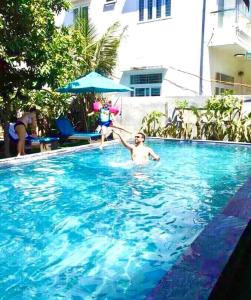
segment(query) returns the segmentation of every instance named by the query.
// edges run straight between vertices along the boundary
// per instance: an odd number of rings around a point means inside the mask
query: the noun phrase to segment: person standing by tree
[[[21,106],[30,99],[28,93],[33,90],[39,90],[48,83],[48,74],[53,73],[45,67],[51,54],[50,47],[58,33],[58,29],[55,23],[55,15],[58,15],[61,11],[69,8],[69,1],[65,0],[38,1],[34,0],[24,1],[9,0],[7,1],[1,1],[0,10],[0,107],[1,123],[4,128],[4,152],[6,157],[10,156],[9,149],[9,120],[14,117],[16,108]],[[48,73],[44,73],[45,68]]]
[[[31,108],[29,112],[24,113],[21,118],[18,119],[14,126],[15,132],[17,133],[18,137],[17,152],[17,156],[24,155],[25,155],[25,138],[27,134],[28,125],[29,126],[31,126],[31,131],[32,135],[30,136],[36,137],[37,135],[37,123],[36,112],[36,108]]]

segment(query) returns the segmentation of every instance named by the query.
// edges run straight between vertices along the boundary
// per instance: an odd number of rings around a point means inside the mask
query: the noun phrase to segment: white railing
[[[211,43],[222,44],[228,44],[234,43],[239,40],[241,46],[245,45],[245,48],[251,48],[251,14],[244,5],[239,4],[236,6],[230,6],[227,8],[211,12],[211,24],[214,29],[215,37],[214,41]]]

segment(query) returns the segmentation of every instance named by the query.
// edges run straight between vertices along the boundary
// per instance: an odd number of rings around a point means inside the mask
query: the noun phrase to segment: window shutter
[[[144,0],[139,0],[139,21],[143,21],[144,19]]]
[[[170,16],[171,14],[171,0],[165,0],[165,14],[166,16]]]
[[[77,19],[79,14],[79,9],[78,8],[74,8],[73,11],[73,15],[74,23]]]
[[[81,18],[87,20],[88,20],[88,8],[86,5],[85,7],[81,7]]]
[[[153,0],[148,0],[148,19],[152,19],[153,15]]]
[[[161,18],[161,12],[162,0],[156,0],[156,18]]]

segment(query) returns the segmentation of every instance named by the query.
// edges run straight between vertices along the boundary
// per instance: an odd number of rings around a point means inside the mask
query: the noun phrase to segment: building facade
[[[157,97],[208,96],[221,93],[227,90],[231,90],[238,95],[251,95],[251,12],[249,8],[249,0],[152,0],[72,0],[72,9],[58,17],[58,24],[71,25],[78,15],[90,19],[95,25],[100,34],[113,23],[117,21],[127,28],[119,50],[118,64],[114,74],[114,78],[133,89],[130,95],[132,97]]]

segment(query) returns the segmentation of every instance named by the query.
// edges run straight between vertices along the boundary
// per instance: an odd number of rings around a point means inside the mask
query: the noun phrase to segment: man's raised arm
[[[114,133],[118,135],[120,139],[122,144],[128,149],[131,151],[132,151],[133,147],[134,146],[130,144],[125,141],[119,133],[113,130]]]

